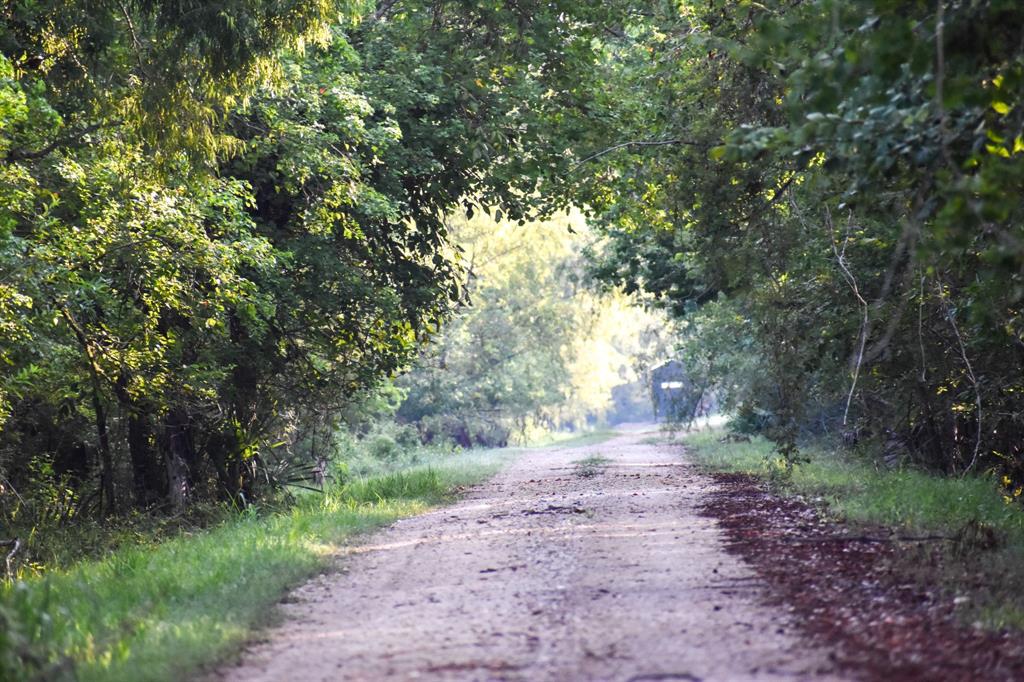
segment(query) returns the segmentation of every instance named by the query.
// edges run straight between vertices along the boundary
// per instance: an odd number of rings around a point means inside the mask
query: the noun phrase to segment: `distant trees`
[[[425,440],[449,439],[461,445],[502,445],[540,430],[582,425],[600,420],[611,405],[611,389],[635,377],[634,357],[644,346],[643,332],[659,319],[629,306],[629,302],[610,292],[594,293],[585,278],[583,252],[594,241],[578,213],[523,225],[497,224],[485,215],[452,222],[452,229],[468,279],[468,305],[459,311],[436,340],[425,348],[411,370],[396,382],[407,394],[397,413],[400,420],[416,424]]]

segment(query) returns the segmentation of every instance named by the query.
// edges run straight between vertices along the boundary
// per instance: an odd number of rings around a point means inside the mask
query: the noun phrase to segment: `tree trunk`
[[[123,411],[127,416],[129,458],[131,462],[135,503],[138,507],[145,508],[161,499],[164,493],[163,478],[160,471],[158,455],[154,448],[151,421],[151,411],[133,399],[127,389],[129,380],[123,375],[118,378],[115,387],[115,394]]]
[[[152,445],[152,437],[149,416],[138,412],[130,412],[128,419],[128,445],[132,468],[136,504],[141,507],[147,507],[161,498],[163,494],[163,482],[156,453]]]
[[[164,457],[166,466],[168,486],[168,501],[175,512],[184,511],[188,506],[192,497],[191,465],[194,459],[187,417],[179,410],[173,410],[164,418]]]
[[[116,502],[113,475],[113,460],[109,437],[106,413],[100,392],[101,388],[98,375],[93,367],[93,385],[92,400],[95,416],[95,424],[98,438],[101,466],[101,476],[100,480],[101,494],[100,508],[102,513],[112,513],[116,511]]]
[[[92,401],[95,417],[95,422],[101,462],[100,498],[100,512],[112,513],[116,510],[116,502],[113,475],[113,458],[109,438],[106,411],[103,403],[102,390],[101,371],[94,348],[85,330],[78,322],[66,306],[53,299],[61,314],[74,333],[87,360],[92,384]]]

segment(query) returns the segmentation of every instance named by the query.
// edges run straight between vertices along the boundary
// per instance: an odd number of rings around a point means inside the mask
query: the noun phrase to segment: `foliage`
[[[618,34],[603,41],[606,56],[599,65],[606,88],[595,95],[590,129],[571,144],[577,169],[554,185],[589,205],[611,244],[593,268],[601,279],[654,295],[676,317],[697,320],[696,344],[719,348],[720,332],[695,310],[723,296],[740,320],[742,353],[726,361],[740,375],[760,377],[755,390],[726,391],[726,400],[752,414],[760,413],[779,454],[789,461],[798,460],[797,441],[809,432],[845,433],[848,440],[875,441],[879,451],[896,446],[928,466],[951,474],[998,466],[1017,487],[1021,480],[1020,323],[1022,257],[1019,210],[1021,108],[1017,102],[1022,59],[1016,31],[1024,17],[1016,3],[997,0],[967,3],[815,2],[658,4],[649,14],[631,16]]]
[[[659,324],[658,317],[630,307],[628,299],[614,292],[595,292],[588,289],[580,253],[594,241],[577,213],[543,222],[530,222],[520,226],[495,222],[481,215],[452,225],[468,277],[469,305],[462,309],[435,342],[426,347],[412,370],[397,382],[408,393],[398,412],[399,419],[417,425],[426,441],[449,438],[460,445],[504,445],[510,437],[524,439],[532,427],[581,427],[601,419],[610,406],[611,388],[635,378],[634,357],[646,344],[644,335]]]
[[[586,4],[410,3],[373,5],[329,0],[95,3],[34,1],[8,2],[0,12],[0,357],[0,512],[9,532],[26,537],[50,515],[68,525],[137,508],[180,511],[207,499],[245,507],[317,467],[325,441],[356,402],[406,365],[463,298],[445,215],[481,201],[518,221],[540,203],[532,189],[559,151],[538,146],[550,133],[533,122],[583,95],[577,74],[594,58],[593,36],[610,10]]]
[[[13,0],[0,10],[0,512],[5,535],[50,534],[139,509],[182,512],[212,500],[240,508],[281,495],[291,482],[319,473],[362,436],[378,461],[402,460],[411,429],[383,430],[372,424],[393,411],[429,440],[500,443],[537,425],[580,425],[601,418],[615,385],[648,380],[665,347],[675,344],[695,387],[710,387],[746,428],[767,434],[787,471],[802,461],[801,440],[820,433],[952,475],[995,470],[1011,500],[1024,491],[1024,317],[1024,245],[1019,197],[1024,176],[1023,12],[1013,0],[681,2],[503,0],[358,3],[337,0],[87,1]],[[628,301],[662,307],[675,324],[625,309]],[[31,542],[23,566],[45,560]],[[390,381],[418,358],[408,377]]]
[[[399,424],[389,417],[376,422],[362,435],[343,427],[334,434],[334,450],[327,462],[326,472],[328,480],[337,483],[378,475],[416,466],[447,457],[456,458],[463,456],[463,452],[450,443],[439,441],[426,445],[422,444],[419,432],[414,426]]]
[[[600,455],[593,455],[573,462],[575,475],[582,478],[592,478],[603,473],[606,467],[611,461],[607,458]]]

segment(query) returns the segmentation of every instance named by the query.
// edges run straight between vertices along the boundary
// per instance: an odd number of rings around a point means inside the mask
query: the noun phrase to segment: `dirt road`
[[[321,577],[298,590],[284,607],[285,622],[242,656],[243,665],[218,671],[217,677],[232,681],[275,680],[645,680],[836,679],[826,654],[802,642],[783,613],[762,605],[757,577],[736,557],[725,553],[716,523],[695,510],[712,483],[680,459],[678,451],[653,444],[655,433],[632,432],[594,446],[529,451],[491,482],[476,488],[455,506],[399,522],[375,535],[340,559],[341,572]]]

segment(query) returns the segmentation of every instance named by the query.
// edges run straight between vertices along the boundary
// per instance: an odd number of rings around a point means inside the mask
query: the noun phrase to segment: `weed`
[[[593,455],[580,460],[574,461],[576,475],[583,478],[589,478],[594,477],[602,473],[611,460],[599,455]]]

